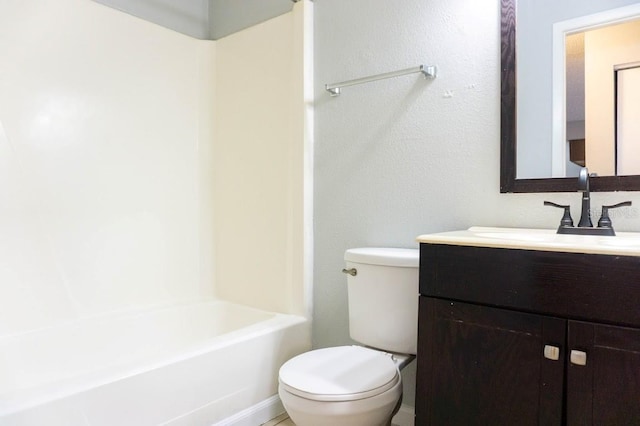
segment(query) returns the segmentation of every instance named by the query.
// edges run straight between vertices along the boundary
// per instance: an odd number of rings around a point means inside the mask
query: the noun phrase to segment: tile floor
[[[265,426],[295,426],[295,425],[291,420],[286,413],[283,414],[275,418],[264,424],[262,425]]]
[[[283,414],[273,419],[268,422],[263,424],[262,426],[295,426],[295,425],[291,420],[286,413]],[[396,426],[394,423],[392,426]]]

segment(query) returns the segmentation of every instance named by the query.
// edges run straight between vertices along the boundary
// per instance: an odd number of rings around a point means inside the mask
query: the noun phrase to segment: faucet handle
[[[608,211],[610,209],[626,206],[631,206],[633,202],[629,201],[619,203],[612,205],[602,205],[602,214],[598,222],[598,227],[603,227],[612,228],[612,222],[609,216]]]
[[[543,205],[548,206],[550,206],[558,208],[562,208],[564,209],[564,213],[562,218],[561,219],[560,226],[563,227],[567,226],[569,227],[573,227],[573,220],[570,213],[570,206],[568,205],[562,205],[558,204],[548,201],[544,201]]]

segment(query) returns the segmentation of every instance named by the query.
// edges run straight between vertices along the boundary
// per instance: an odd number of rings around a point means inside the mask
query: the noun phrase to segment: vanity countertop
[[[640,233],[632,232],[617,232],[615,236],[558,235],[555,230],[542,229],[507,228],[490,227],[472,227],[466,230],[421,235],[417,238],[417,242],[424,243],[513,249],[597,254],[629,256],[640,256]]]

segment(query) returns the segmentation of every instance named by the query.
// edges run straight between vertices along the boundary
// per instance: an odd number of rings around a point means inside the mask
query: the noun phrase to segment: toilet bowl
[[[290,417],[297,426],[389,426],[402,401],[402,381],[400,370],[415,357],[417,342],[418,284],[418,250],[409,249],[376,248],[348,249],[345,254],[349,304],[349,329],[352,339],[367,346],[343,346],[313,350],[294,357],[282,366],[279,373],[279,396]]]
[[[402,396],[402,381],[398,366],[390,354],[358,346],[341,346],[308,352],[291,359],[280,371],[279,395],[290,417],[297,426],[385,426],[390,425],[391,418],[399,408]]]

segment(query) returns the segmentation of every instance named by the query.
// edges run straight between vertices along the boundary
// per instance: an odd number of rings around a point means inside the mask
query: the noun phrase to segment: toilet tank
[[[346,270],[355,270],[355,275],[347,275],[350,337],[354,340],[365,345],[387,351],[408,354],[416,354],[417,346],[417,334],[419,291],[418,275],[419,249],[379,248],[356,248],[345,251]]]

